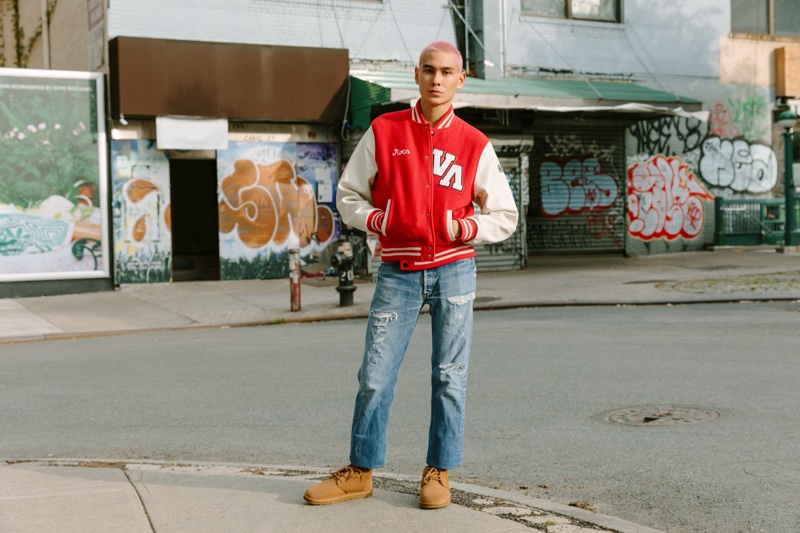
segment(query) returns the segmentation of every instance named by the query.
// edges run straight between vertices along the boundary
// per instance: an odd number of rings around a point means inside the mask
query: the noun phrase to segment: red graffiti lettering
[[[628,203],[629,233],[633,236],[647,241],[659,238],[671,240],[681,237],[692,239],[700,234],[704,226],[705,208],[702,200],[714,200],[686,164],[678,157],[668,157],[658,155],[645,162],[636,164],[628,168],[628,182],[627,187]]]

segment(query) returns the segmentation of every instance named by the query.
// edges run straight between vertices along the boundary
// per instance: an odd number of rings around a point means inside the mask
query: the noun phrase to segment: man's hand
[[[456,240],[460,239],[462,233],[460,224],[456,221],[451,221],[452,226],[453,234]]]

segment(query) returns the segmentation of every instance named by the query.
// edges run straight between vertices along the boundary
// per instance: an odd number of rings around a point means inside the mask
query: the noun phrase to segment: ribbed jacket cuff
[[[367,221],[367,229],[372,232],[382,234],[382,229],[385,216],[385,212],[379,210],[375,210],[369,214]]]
[[[458,222],[461,228],[461,233],[460,240],[465,243],[469,242],[475,239],[477,232],[477,224],[474,220],[470,219],[459,219]]]

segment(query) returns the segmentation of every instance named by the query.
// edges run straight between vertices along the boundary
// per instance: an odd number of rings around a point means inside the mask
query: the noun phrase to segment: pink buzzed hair
[[[420,54],[419,63],[420,67],[422,64],[422,57],[429,52],[436,52],[451,53],[456,57],[459,74],[462,70],[463,58],[458,48],[446,41],[435,41],[424,48]]]

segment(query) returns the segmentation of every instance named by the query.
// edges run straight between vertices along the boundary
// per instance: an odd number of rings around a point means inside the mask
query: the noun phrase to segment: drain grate
[[[692,425],[715,421],[728,416],[730,414],[724,411],[692,406],[670,405],[647,405],[622,408],[604,412],[592,417],[592,419],[601,422],[643,427],[672,427]]]

